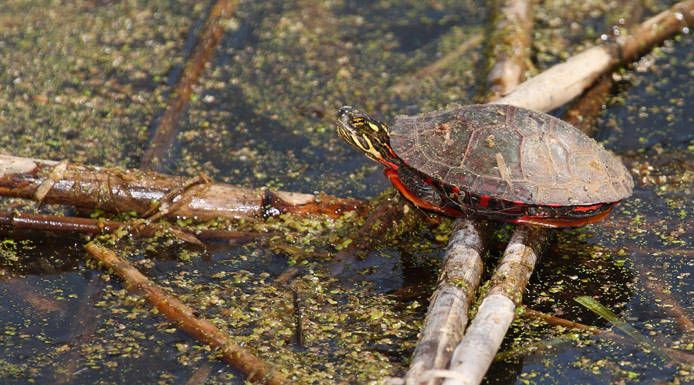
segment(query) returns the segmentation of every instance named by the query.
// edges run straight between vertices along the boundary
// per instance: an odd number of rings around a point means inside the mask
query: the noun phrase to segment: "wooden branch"
[[[640,24],[629,36],[620,37],[614,44],[599,45],[586,50],[570,58],[565,62],[554,66],[535,77],[519,85],[516,89],[506,96],[493,102],[500,104],[509,104],[533,109],[541,111],[549,111],[562,105],[579,95],[586,89],[600,76],[609,71],[616,65],[624,65],[671,36],[681,32],[684,27],[694,28],[694,0],[687,0],[679,3]]]
[[[405,377],[405,384],[435,383],[441,381],[434,376],[433,368],[445,368],[450,360],[452,351],[461,339],[464,330],[468,322],[468,313],[480,283],[483,267],[482,254],[484,250],[481,234],[487,234],[486,222],[468,219],[458,220],[447,248],[444,262],[434,296],[431,300],[410,367]]]
[[[508,104],[535,109],[546,112],[563,104],[581,93],[599,76],[612,68],[613,64],[632,58],[635,52],[642,53],[646,48],[633,42],[642,38],[654,43],[659,42],[679,30],[671,25],[682,26],[683,20],[689,27],[694,21],[694,0],[690,0],[678,4],[641,24],[634,35],[619,41],[618,46],[623,47],[622,54],[610,53],[619,51],[599,46],[587,50],[523,83],[505,97],[492,103]],[[449,372],[442,376],[450,376],[445,385],[480,383],[498,348],[512,319],[515,308],[514,302],[502,294],[520,295],[524,290],[518,290],[521,286],[511,286],[494,289],[497,295],[488,294],[476,317],[460,345],[456,348]],[[544,234],[543,230],[537,230],[537,234],[526,239],[538,245]],[[516,282],[524,288],[526,283],[520,280]],[[664,28],[654,28],[659,23],[665,24]],[[482,307],[489,298],[488,304],[482,312]],[[513,238],[520,237],[517,230]],[[516,273],[522,274],[522,269]],[[631,47],[638,46],[639,50]],[[629,52],[623,52],[628,48]],[[528,274],[532,272],[531,267]]]
[[[40,187],[50,183],[50,187],[43,197],[43,202],[49,204],[65,204],[89,210],[97,208],[110,212],[134,212],[141,215],[158,204],[165,206],[159,209],[167,219],[185,217],[205,221],[221,217],[230,218],[260,219],[285,213],[326,215],[336,217],[347,211],[355,210],[361,213],[367,205],[357,200],[288,192],[250,189],[221,183],[200,184],[192,185],[175,198],[172,203],[162,201],[167,193],[186,183],[186,178],[135,170],[125,170],[68,164],[57,179],[53,171],[59,162],[0,155],[0,195],[36,200],[36,194]]]
[[[248,382],[259,382],[270,385],[279,385],[288,383],[284,377],[274,371],[272,367],[255,356],[248,349],[233,343],[231,337],[220,330],[207,320],[195,316],[192,309],[175,298],[167,294],[159,287],[144,276],[128,261],[118,256],[111,250],[93,242],[86,244],[87,251],[94,257],[116,272],[126,283],[128,290],[141,294],[171,321],[176,323],[178,327],[198,340],[218,350],[222,359],[240,371]]]
[[[332,275],[336,276],[341,274],[347,266],[355,262],[365,250],[371,250],[377,245],[382,243],[387,236],[395,237],[399,234],[407,233],[423,220],[426,215],[420,209],[416,208],[406,199],[398,193],[395,197],[382,199],[376,208],[372,211],[356,233],[352,238],[352,242],[346,247],[338,252],[336,256],[331,260],[329,268]]]
[[[538,249],[544,242],[545,230],[527,226],[519,226],[514,233],[504,254],[491,280],[491,285],[484,298],[474,319],[454,353],[450,365],[449,373],[439,373],[439,376],[449,377],[442,384],[447,385],[477,384],[481,382],[497,351],[515,315],[516,306],[522,302],[522,296],[539,254]]]
[[[608,74],[604,74],[578,99],[572,102],[568,107],[562,118],[563,120],[577,128],[589,136],[594,136],[599,114],[605,104],[605,101],[614,84],[613,78]],[[639,0],[630,0],[617,3],[615,8],[612,8],[605,17],[604,33],[608,36],[614,36],[616,24],[620,27],[620,34],[633,28],[634,24],[638,23],[642,17],[644,6]]]
[[[628,346],[638,346],[639,342],[627,337],[599,328],[590,326],[561,318],[537,311],[531,309],[523,306],[523,314],[527,317],[541,319],[551,325],[555,325],[565,327],[571,329],[577,329],[591,333],[600,338],[609,339],[621,344]],[[694,364],[694,355],[671,348],[665,347],[659,347],[664,351],[678,361],[690,365]]]
[[[496,0],[494,21],[495,27],[489,39],[491,43],[488,48],[491,52],[490,57],[493,63],[487,77],[487,84],[490,94],[487,101],[493,101],[513,90],[525,77],[530,48],[532,25],[532,0]]]
[[[238,0],[217,0],[206,20],[204,28],[200,35],[195,49],[177,85],[167,108],[158,125],[149,147],[145,152],[140,163],[140,168],[144,170],[157,171],[164,171],[171,158],[170,150],[176,148],[174,144],[178,131],[178,122],[181,116],[188,106],[193,89],[207,64],[211,59],[220,41],[224,31],[222,19],[231,17],[238,4]]]
[[[74,217],[64,217],[52,215],[20,212],[0,212],[0,225],[9,226],[16,229],[27,229],[51,231],[60,231],[96,234],[112,233],[121,228],[125,228],[132,234],[138,236],[153,236],[158,233],[170,232],[175,236],[186,242],[200,244],[200,240],[210,241],[219,240],[233,244],[246,244],[269,235],[256,232],[231,231],[223,230],[190,230],[176,226],[164,226],[147,222],[128,222],[110,221],[90,218]]]

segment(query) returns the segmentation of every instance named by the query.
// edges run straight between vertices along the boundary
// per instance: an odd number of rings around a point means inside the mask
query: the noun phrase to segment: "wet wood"
[[[178,206],[159,209],[167,219],[190,218],[205,221],[222,217],[227,218],[261,219],[286,213],[326,215],[335,218],[347,211],[355,210],[362,213],[366,206],[363,202],[356,200],[289,192],[252,189],[219,183],[206,183],[190,186],[173,200]],[[169,192],[186,183],[186,178],[136,170],[129,170],[84,166],[70,163],[66,168],[60,180],[53,183],[43,198],[43,203],[69,205],[88,210],[100,209],[110,212],[132,212],[141,215],[163,200]],[[0,155],[0,195],[36,200],[36,191],[48,180],[59,162]]]
[[[541,111],[549,111],[562,105],[578,96],[603,74],[608,72],[616,65],[625,65],[669,37],[681,32],[683,28],[694,28],[694,0],[687,0],[679,3],[640,24],[627,36],[620,36],[615,43],[596,46],[571,57],[566,61],[554,66],[537,76],[522,83],[513,91],[506,96],[493,103],[516,105]]]
[[[491,279],[491,286],[485,295],[474,319],[453,354],[448,372],[438,374],[446,378],[443,385],[479,384],[486,373],[515,315],[515,310],[522,300],[522,296],[539,254],[541,246],[544,242],[546,231],[542,229],[525,226],[519,226],[514,233],[498,266]]]
[[[128,290],[143,295],[153,305],[169,320],[174,323],[181,329],[199,341],[212,347],[223,360],[236,368],[248,382],[275,385],[289,383],[283,376],[278,373],[268,364],[257,357],[248,349],[234,343],[232,338],[205,319],[195,316],[192,309],[167,293],[140,273],[130,262],[120,257],[114,251],[91,241],[86,246],[87,251],[95,258],[103,263],[121,277],[125,282]]]
[[[413,92],[424,80],[440,74],[445,68],[449,68],[456,61],[483,42],[484,38],[483,33],[479,32],[470,35],[454,50],[439,59],[434,61],[429,65],[416,71],[416,72],[405,77],[401,80],[390,87],[391,91],[397,94],[404,95]]]
[[[489,91],[488,101],[493,101],[513,90],[525,77],[528,66],[532,26],[532,0],[497,0],[494,15],[494,30],[489,38],[490,42],[489,48],[490,52],[489,57],[493,64],[487,76],[487,87]]]
[[[0,225],[8,226],[17,229],[25,229],[81,233],[94,234],[101,234],[112,233],[121,227],[129,233],[136,236],[150,237],[159,234],[170,234],[184,241],[196,244],[201,244],[200,240],[207,241],[224,242],[235,245],[249,243],[271,235],[254,232],[233,231],[223,230],[196,230],[192,231],[178,226],[166,226],[143,221],[122,222],[80,217],[68,217],[12,211],[13,212],[0,212]]]
[[[410,367],[405,377],[405,384],[436,383],[441,381],[436,376],[436,370],[447,366],[455,346],[459,343],[468,321],[468,313],[480,283],[483,270],[482,254],[485,250],[482,235],[487,233],[486,222],[468,219],[463,219],[457,221],[446,251],[444,263],[439,276],[439,281],[428,310]]]
[[[483,224],[487,221],[458,219],[447,248],[444,266],[439,276],[439,284],[434,292],[411,363],[405,378],[406,385],[420,384],[435,385],[442,383],[444,377],[438,374],[448,367],[455,348],[460,342],[467,326],[469,309],[481,281],[482,269],[473,268],[484,251],[480,242],[479,248],[459,245],[462,240],[480,240],[487,237],[488,230]],[[517,86],[525,77],[525,64],[529,59],[529,47],[532,24],[531,19],[531,0],[498,0],[495,7],[495,33],[496,39],[492,39],[488,50],[496,63],[489,75],[488,84],[491,94],[488,101],[494,100],[501,93],[505,93]],[[457,280],[448,278],[464,276],[465,285],[459,286],[446,284]],[[515,30],[504,37],[503,30]],[[426,68],[421,71],[432,71],[432,68]],[[454,271],[461,267],[463,271]]]
[[[614,85],[613,77],[607,74],[601,76],[588,90],[583,93],[581,97],[570,104],[562,119],[580,130],[589,136],[594,136],[599,114],[605,105],[607,96],[612,89]],[[624,33],[633,27],[642,17],[644,10],[643,4],[637,0],[630,0],[618,3],[616,7],[607,14],[604,33],[607,36],[614,36],[616,28],[619,28],[620,33]]]
[[[576,322],[559,317],[533,310],[524,306],[523,311],[524,317],[540,319],[550,325],[560,326],[570,329],[577,329],[591,333],[600,338],[609,339],[626,346],[639,346],[639,342],[625,336],[614,333],[610,331]],[[694,355],[671,348],[660,346],[659,348],[663,350],[669,355],[681,363],[690,365],[694,364]]]
[[[171,150],[177,148],[174,144],[179,130],[179,122],[183,113],[187,109],[193,90],[207,64],[211,59],[217,47],[224,32],[223,19],[231,17],[239,2],[235,0],[217,0],[211,10],[192,56],[189,60],[164,114],[159,122],[149,148],[145,152],[140,162],[140,168],[153,171],[164,171],[171,158]]]

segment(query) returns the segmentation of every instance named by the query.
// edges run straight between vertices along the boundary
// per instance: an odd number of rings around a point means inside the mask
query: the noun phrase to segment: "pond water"
[[[193,176],[202,171],[225,183],[364,199],[395,197],[380,167],[346,145],[334,132],[334,118],[341,105],[352,104],[389,123],[395,115],[432,111],[452,105],[479,102],[484,91],[486,37],[490,10],[485,1],[244,1],[223,24],[226,30],[177,125],[182,129],[167,173]],[[123,237],[113,247],[151,278],[299,384],[372,383],[405,374],[443,255],[452,221],[438,218],[382,241],[337,278],[329,275],[328,260],[349,242],[361,220],[353,215],[338,220],[306,217],[271,218],[262,223],[221,223],[232,228],[268,232],[269,238],[239,247],[216,243],[199,248],[171,238]],[[596,139],[621,158],[636,180],[635,192],[607,220],[581,229],[555,230],[523,298],[527,308],[626,335],[573,300],[576,296],[592,296],[660,346],[694,354],[694,341],[686,320],[694,318],[694,193],[694,38],[685,33],[613,76],[615,84],[598,119]],[[0,146],[7,154],[107,166],[137,168],[153,128],[158,124],[213,3],[188,0],[57,1],[7,0],[0,5]],[[122,384],[243,383],[239,374],[154,311],[140,296],[128,293],[120,279],[88,258],[84,236],[2,228],[0,250],[0,383]],[[615,383],[693,383],[692,365],[666,363],[649,349],[550,325],[523,314],[517,319],[484,383],[494,384]],[[671,5],[667,2],[629,2],[637,11],[621,3],[548,1],[536,5],[532,75],[588,46],[624,12],[643,18]],[[497,226],[494,245],[486,257],[488,277],[513,227]],[[421,70],[456,49],[459,56],[444,67],[422,74]],[[36,210],[32,202],[3,199],[3,209]],[[42,206],[40,212],[87,215],[66,207]],[[296,335],[296,308],[301,309],[303,337]],[[298,269],[289,282],[277,280],[291,268]]]

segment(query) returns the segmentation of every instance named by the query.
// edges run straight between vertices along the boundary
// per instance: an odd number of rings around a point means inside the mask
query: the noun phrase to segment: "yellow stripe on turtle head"
[[[353,143],[360,148],[359,149],[366,153],[370,157],[375,160],[382,159],[383,157],[381,153],[377,151],[373,144],[371,140],[368,136],[363,134],[361,136],[351,133],[350,134]]]
[[[380,127],[376,124],[373,123],[369,121],[367,121],[369,127],[375,132],[379,132]]]

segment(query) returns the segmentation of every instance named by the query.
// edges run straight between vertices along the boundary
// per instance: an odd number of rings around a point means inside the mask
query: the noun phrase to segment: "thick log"
[[[100,209],[110,212],[134,212],[140,215],[149,211],[154,206],[160,205],[159,212],[166,218],[172,219],[184,217],[205,221],[221,217],[230,218],[260,219],[285,213],[310,214],[321,214],[336,217],[347,211],[356,210],[360,212],[365,209],[365,203],[356,200],[289,192],[245,188],[221,183],[201,183],[187,187],[169,203],[162,201],[170,191],[186,184],[186,178],[136,170],[127,170],[67,164],[64,170],[59,162],[0,155],[0,195],[31,199],[37,199],[37,191],[44,190],[43,203],[70,205],[87,210]],[[53,172],[56,167],[60,167],[61,173]],[[50,189],[40,188],[50,184]]]

